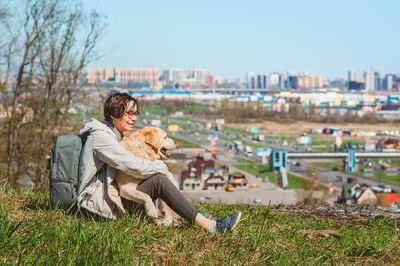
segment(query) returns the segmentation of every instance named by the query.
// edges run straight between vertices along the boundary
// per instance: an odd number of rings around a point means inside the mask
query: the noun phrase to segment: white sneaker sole
[[[233,225],[233,226],[228,230],[233,231],[238,224],[241,218],[242,213],[240,211]]]

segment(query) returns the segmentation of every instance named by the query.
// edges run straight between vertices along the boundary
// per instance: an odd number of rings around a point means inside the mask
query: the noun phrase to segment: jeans
[[[166,176],[162,174],[157,174],[147,179],[143,180],[137,187],[137,190],[143,192],[147,194],[151,197],[153,201],[157,199],[163,200],[172,210],[192,224],[194,224],[195,218],[199,212],[194,206],[192,206],[184,196]]]

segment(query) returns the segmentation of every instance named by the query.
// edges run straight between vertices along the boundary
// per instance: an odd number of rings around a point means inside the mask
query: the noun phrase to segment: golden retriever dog
[[[167,136],[166,132],[160,128],[148,126],[136,131],[128,136],[123,138],[120,143],[129,151],[135,155],[142,158],[152,160],[165,160],[169,158],[170,154],[168,151],[176,148],[176,142]],[[136,189],[137,185],[144,179],[139,179],[117,170],[116,182],[119,189],[120,195],[122,197],[140,204],[143,204],[147,215],[150,217],[153,222],[159,225],[170,225],[175,222],[180,217],[174,212],[161,200],[152,201],[151,197],[145,193],[141,192]],[[178,185],[173,176],[169,171],[166,175],[175,185],[178,189]]]

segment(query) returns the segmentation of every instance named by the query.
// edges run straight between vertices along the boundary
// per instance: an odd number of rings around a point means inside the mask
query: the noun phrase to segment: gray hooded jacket
[[[145,179],[155,174],[167,172],[167,167],[163,162],[158,160],[152,161],[140,158],[127,151],[119,142],[123,136],[113,125],[106,121],[100,121],[92,119],[79,131],[79,135],[89,134],[82,150],[80,170],[80,178],[78,186],[78,206],[86,209],[92,212],[107,218],[117,218],[125,211],[120,198],[117,187],[113,181],[116,175],[116,170],[120,170],[137,178]]]

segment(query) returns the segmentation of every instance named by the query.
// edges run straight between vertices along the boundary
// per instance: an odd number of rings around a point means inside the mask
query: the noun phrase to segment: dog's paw
[[[158,217],[159,217],[157,212],[156,209],[152,209],[147,211],[147,215],[152,219],[158,219]]]
[[[172,217],[170,216],[168,216],[163,219],[161,219],[161,224],[165,226],[171,226],[173,223]]]
[[[161,226],[162,224],[162,220],[160,218],[156,217],[157,218],[151,218],[151,221],[158,226]]]
[[[157,225],[158,226],[166,226],[168,227],[173,225],[173,221],[172,218],[163,218],[157,217],[159,218],[153,218],[151,219],[153,223]]]

